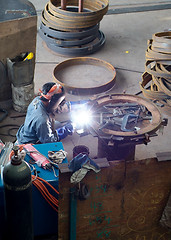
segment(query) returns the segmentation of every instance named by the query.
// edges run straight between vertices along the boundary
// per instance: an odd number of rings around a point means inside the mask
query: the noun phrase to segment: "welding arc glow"
[[[92,116],[90,111],[86,109],[80,109],[77,111],[73,111],[71,114],[71,120],[73,124],[76,127],[74,128],[79,128],[83,127],[82,128],[87,125],[91,123],[91,120]]]

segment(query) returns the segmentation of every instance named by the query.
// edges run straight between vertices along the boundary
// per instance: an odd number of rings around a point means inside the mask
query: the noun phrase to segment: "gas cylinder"
[[[20,157],[18,145],[13,147],[14,154],[12,157],[10,162],[4,167],[3,174],[3,178],[5,197],[6,224],[6,228],[5,239],[20,240],[33,240],[33,224],[32,191],[31,170],[27,162],[26,162]]]

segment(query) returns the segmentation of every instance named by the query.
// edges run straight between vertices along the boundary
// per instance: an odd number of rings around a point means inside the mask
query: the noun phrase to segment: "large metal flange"
[[[122,131],[118,130],[118,131],[112,129],[104,128],[99,131],[99,126],[100,126],[99,122],[94,120],[92,126],[98,133],[100,137],[100,132],[103,134],[117,136],[115,137],[120,137],[126,140],[135,138],[137,139],[143,137],[141,136],[146,136],[156,132],[161,126],[162,124],[162,117],[160,112],[156,105],[154,104],[150,101],[141,97],[133,95],[125,94],[113,94],[111,95],[107,95],[100,97],[96,99],[95,100],[96,103],[92,109],[94,115],[98,112],[101,107],[112,104],[113,106],[117,106],[119,104],[124,104],[128,103],[129,104],[134,103],[139,105],[145,107],[148,112],[151,113],[151,119],[147,121],[148,120],[144,120],[139,127],[139,128],[136,132],[134,131]]]

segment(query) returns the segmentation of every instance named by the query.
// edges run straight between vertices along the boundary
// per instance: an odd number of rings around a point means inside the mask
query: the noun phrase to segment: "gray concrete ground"
[[[126,93],[133,94],[140,91],[139,84],[141,80],[141,75],[144,71],[145,57],[145,51],[147,47],[147,40],[151,38],[153,34],[170,28],[171,16],[171,9],[165,10],[121,14],[105,15],[100,24],[100,28],[106,36],[106,42],[103,48],[90,56],[93,57],[104,60],[112,64],[116,69],[116,84],[110,92],[113,93],[121,93],[126,90]],[[35,82],[35,91],[37,92],[41,85],[46,82],[53,80],[52,75],[54,68],[58,63],[68,59],[67,57],[59,56],[46,48],[38,33],[37,40],[37,52],[36,59]],[[170,120],[168,126],[164,128],[163,136],[160,132],[158,137],[153,138],[147,146],[143,145],[136,146],[136,160],[155,156],[156,151],[170,151],[171,142],[170,127],[171,125]],[[74,145],[83,144],[89,147],[92,156],[95,156],[97,152],[97,140],[91,136],[79,138],[75,133],[72,137],[69,137],[63,141],[66,151],[67,149],[69,154],[72,158],[72,150]],[[148,3],[140,0],[132,1],[117,1],[111,0],[110,3],[109,9],[117,5],[121,6],[126,4],[130,6],[131,4],[144,5],[148,6],[148,4],[160,3],[160,1],[148,1]],[[41,10],[44,6],[42,1],[38,6],[36,0],[31,0],[38,10]],[[71,95],[67,95],[67,99],[70,100],[81,99],[82,97],[76,97]],[[39,28],[40,14],[38,14],[38,26]]]
[[[100,28],[106,36],[106,42],[103,48],[97,52],[91,55],[91,57],[102,59],[112,64],[116,69],[116,85],[110,91],[110,93],[122,93],[125,91],[130,94],[134,94],[140,91],[139,83],[141,80],[141,76],[144,71],[145,61],[145,51],[147,47],[147,40],[151,38],[153,34],[171,28],[171,9],[166,10],[150,11],[122,14],[117,14],[105,15],[100,24]],[[41,11],[44,9],[47,0],[31,0],[37,10],[38,16],[38,24],[36,61],[34,81],[35,85],[35,93],[37,93],[39,88],[45,83],[53,80],[52,74],[54,69],[57,64],[69,58],[69,57],[60,56],[52,51],[48,50],[39,35],[39,31]],[[161,109],[163,116],[169,119],[168,125],[164,129],[163,133],[159,132],[158,137],[151,138],[151,142],[147,145],[140,145],[136,147],[136,160],[144,159],[151,157],[155,157],[156,152],[166,152],[170,151],[171,145],[171,136],[170,132],[171,126],[171,109],[167,109],[168,111]],[[81,137],[81,138],[75,133],[63,140],[64,147],[68,154],[68,159],[72,160],[72,153],[74,146],[81,144],[86,145],[90,150],[90,156],[94,158],[97,154],[97,139],[91,136]],[[151,1],[135,0],[110,0],[110,5],[109,9],[116,6],[146,5],[160,3],[160,0]],[[22,115],[12,110],[11,110],[7,119],[6,119],[0,124],[11,123],[19,125],[23,123],[25,117],[15,118],[10,118],[13,116]],[[67,100],[76,100],[84,98],[79,96],[80,97],[67,94]],[[13,141],[14,138],[2,136],[2,140],[7,141]],[[171,1],[165,1],[165,3],[171,3]]]

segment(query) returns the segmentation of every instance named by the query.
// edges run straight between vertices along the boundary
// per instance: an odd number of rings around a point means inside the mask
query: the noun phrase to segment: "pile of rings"
[[[148,41],[148,47],[146,51],[146,58],[145,71],[143,75],[142,76],[142,81],[140,84],[140,86],[144,96],[150,99],[158,101],[164,105],[166,105],[171,106],[171,31],[167,31],[169,32],[160,32],[155,34],[154,33],[152,37],[153,38]],[[150,89],[146,89],[145,87],[149,82],[150,86]]]
[[[81,12],[79,11],[78,0],[66,0],[66,9],[62,9],[60,1],[54,0],[50,0],[46,5],[41,15],[41,23],[39,31],[40,35],[45,42],[47,47],[59,54],[71,56],[83,56],[97,51],[104,45],[105,41],[105,37],[103,33],[99,28],[100,22],[108,10],[109,0],[84,0],[84,4],[83,8]]]

